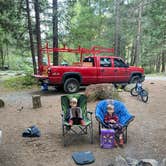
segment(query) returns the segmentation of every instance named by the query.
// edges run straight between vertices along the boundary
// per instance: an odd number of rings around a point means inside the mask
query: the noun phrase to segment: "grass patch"
[[[18,90],[21,89],[29,89],[36,85],[37,85],[37,81],[30,75],[25,75],[27,76],[19,76],[10,78],[4,81],[4,87],[6,88]]]

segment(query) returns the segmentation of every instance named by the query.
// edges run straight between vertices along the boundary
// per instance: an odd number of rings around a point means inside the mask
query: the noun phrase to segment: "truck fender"
[[[64,74],[62,78],[62,83],[64,84],[66,79],[70,78],[74,78],[77,79],[80,84],[81,84],[82,80],[82,77],[80,73],[78,72],[68,72],[64,73]]]

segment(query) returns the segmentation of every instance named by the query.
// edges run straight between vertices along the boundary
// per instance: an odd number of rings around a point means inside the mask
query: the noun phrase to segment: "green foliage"
[[[65,44],[71,48],[76,48],[80,45],[82,47],[91,48],[91,46],[97,45],[107,47],[114,47],[115,23],[115,0],[81,0],[79,1],[73,0],[71,1],[58,1],[58,32],[59,46]],[[149,1],[143,1],[131,0],[129,1],[120,1],[119,11],[120,19],[119,25],[120,29],[119,34],[119,40],[120,56],[130,61],[132,58],[131,54],[132,52],[132,46],[136,38],[138,26],[138,14],[140,2],[143,2],[143,7],[141,21],[141,49],[139,57],[139,64],[145,68],[146,73],[154,72],[162,63],[162,50],[165,50],[165,39],[166,35],[165,33],[166,25],[165,21],[166,19],[165,0]],[[8,56],[9,58],[9,65],[12,70],[22,70],[29,73],[33,73],[32,64],[25,62],[25,57],[29,57],[29,37],[27,27],[27,16],[25,10],[26,6],[25,1],[15,0],[1,0],[0,5],[0,36],[1,34],[0,43],[0,67],[3,65],[8,63]],[[50,2],[42,0],[40,2],[42,42],[44,44],[46,38],[51,48],[52,38],[52,8]],[[61,61],[66,60],[71,63],[79,60],[79,55],[72,56],[64,54],[64,55]],[[31,2],[30,8],[32,24],[33,37],[36,38],[36,34],[34,30],[35,24],[33,17],[34,8]],[[17,55],[19,56],[12,56]]]
[[[19,0],[10,0],[6,1],[2,0],[0,3],[0,15],[1,13],[0,20],[0,33],[1,37],[0,42],[0,56],[1,66],[2,68],[4,64],[8,64],[11,68],[13,66],[13,62],[11,60],[9,63],[8,58],[14,54],[22,53],[20,55],[29,49],[27,46],[28,45],[27,40],[27,35],[28,33],[26,23],[27,25],[27,23],[24,10],[25,10],[24,2]],[[17,66],[14,67],[15,68],[17,68]]]
[[[11,55],[9,59],[9,64],[11,64],[10,67],[11,70],[19,71],[23,71],[22,72],[27,74],[31,74],[33,73],[33,69],[31,57],[27,58],[29,57],[21,57],[18,55]]]
[[[4,81],[4,86],[7,88],[18,90],[21,89],[26,89],[31,88],[38,83],[36,81],[31,75],[27,75],[25,76],[19,76],[8,79]]]
[[[66,30],[68,33],[63,36],[63,39],[68,46],[71,47],[73,46],[76,47],[79,45],[82,47],[90,48],[95,45],[103,46],[108,47],[112,47],[113,43],[112,39],[113,33],[110,23],[112,19],[108,12],[106,11],[110,9],[109,7],[111,0],[106,0],[108,1],[101,1],[100,3],[95,1],[87,2],[89,1],[78,1],[73,4],[68,8],[67,16],[68,18],[70,14],[70,24]],[[107,4],[109,4],[106,9],[102,8]]]
[[[146,66],[145,68],[144,66],[145,74],[150,74],[155,72],[154,68],[152,68],[148,66]]]

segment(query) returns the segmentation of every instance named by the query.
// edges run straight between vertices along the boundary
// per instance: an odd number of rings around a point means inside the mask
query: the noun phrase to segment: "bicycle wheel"
[[[141,97],[142,101],[146,103],[148,100],[148,92],[146,90],[142,90],[140,96],[141,94]]]
[[[138,96],[138,93],[135,87],[130,90],[130,94],[133,96]]]

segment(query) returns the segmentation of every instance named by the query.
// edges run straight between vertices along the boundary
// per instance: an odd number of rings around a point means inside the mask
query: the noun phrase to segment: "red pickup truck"
[[[74,63],[73,65],[69,66],[53,66],[49,64],[44,66],[45,65],[40,65],[39,69],[40,69],[39,74],[35,75],[35,76],[39,81],[48,85],[49,86],[54,86],[63,87],[64,91],[67,93],[74,93],[79,91],[80,86],[84,85],[104,83],[122,84],[124,86],[129,83],[131,83],[135,82],[139,79],[143,79],[141,80],[144,81],[144,69],[139,67],[131,66],[130,66],[124,62],[122,58],[115,56],[97,55],[103,52],[113,52],[113,49],[108,49],[100,47],[93,47],[91,50],[79,48],[77,49],[65,49],[67,48],[59,49],[52,49],[52,50],[47,47],[46,49],[42,49],[41,51],[46,51],[47,53],[52,51],[67,52],[73,52],[77,53],[79,52],[81,56],[80,62]],[[91,53],[93,55],[91,56],[86,56],[83,58],[83,53],[87,54]],[[49,60],[49,54],[48,56],[48,62]]]

